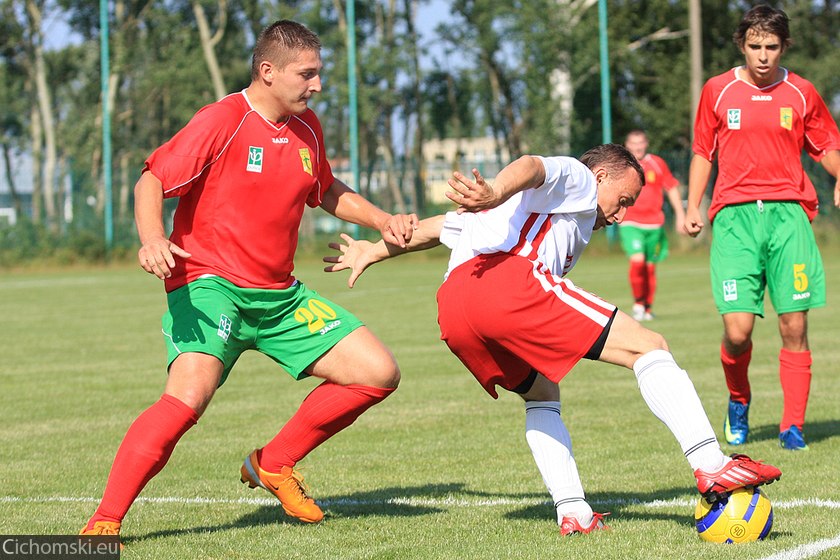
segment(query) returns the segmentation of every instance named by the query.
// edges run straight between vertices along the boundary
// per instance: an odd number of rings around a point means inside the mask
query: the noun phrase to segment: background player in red
[[[694,153],[690,166],[686,231],[696,236],[705,225],[699,207],[709,179],[715,155],[718,160],[718,173],[708,217],[714,226],[710,260],[712,291],[725,328],[720,353],[730,397],[724,428],[727,441],[734,445],[744,444],[749,432],[748,413],[752,395],[748,377],[755,317],[764,315],[764,292],[766,287],[777,315],[782,342],[779,372],[785,404],[780,425],[780,446],[793,450],[808,449],[803,434],[806,407],[810,388],[812,360],[807,337],[807,310],[825,305],[825,281],[821,258],[809,221],[817,215],[817,194],[799,159],[803,149],[835,178],[834,203],[840,207],[840,133],[820,95],[810,82],[780,66],[781,56],[791,43],[787,14],[763,4],[746,11],[733,37],[744,56],[744,64],[708,80],[702,91],[695,123]]]
[[[353,315],[305,286],[292,275],[298,228],[305,205],[320,207],[342,219],[379,230],[385,238],[403,246],[416,225],[417,216],[392,216],[372,205],[333,176],[325,154],[320,122],[307,105],[312,95],[321,91],[319,37],[300,24],[285,20],[273,23],[260,34],[253,52],[251,85],[201,109],[186,126],[151,155],[135,188],[135,215],[140,240],[139,261],[144,270],[164,280],[169,305],[162,324],[169,356],[168,377],[162,398],[134,420],[117,452],[101,503],[82,532],[88,534],[119,534],[122,519],[145,484],[163,468],[179,439],[197,421],[243,351],[253,348],[269,356],[297,380],[311,375],[322,379],[272,441],[248,455],[240,471],[242,482],[265,488],[277,497],[288,514],[308,523],[322,520],[323,512],[307,493],[294,465],[321,443],[350,424],[368,408],[384,399],[396,388],[401,374],[390,351]],[[162,218],[163,198],[180,196],[171,237],[166,238]]]
[[[645,131],[636,129],[626,135],[625,146],[641,165],[645,174],[645,185],[634,205],[628,208],[619,226],[622,247],[629,259],[629,280],[634,301],[632,316],[637,321],[653,319],[652,308],[657,284],[656,267],[668,254],[668,240],[664,229],[665,217],[663,210],[663,202],[666,194],[674,213],[676,232],[684,234],[684,211],[678,183],[664,159],[648,152],[649,141]]]
[[[461,206],[457,211],[424,220],[406,247],[355,240],[343,234],[346,245],[330,244],[343,254],[325,258],[328,271],[351,269],[350,287],[369,265],[406,251],[428,248],[443,243],[452,249],[448,270],[437,295],[441,338],[491,396],[497,398],[497,387],[519,394],[525,401],[525,434],[535,461],[554,502],[561,536],[604,529],[603,514],[594,513],[587,502],[572,451],[570,435],[561,417],[558,382],[583,358],[621,365],[635,372],[641,394],[651,411],[671,430],[694,472],[699,492],[712,499],[737,487],[771,482],[781,476],[780,470],[740,455],[724,457],[688,374],[677,365],[662,336],[645,328],[611,304],[577,287],[566,276],[580,257],[594,230],[619,221],[638,195],[645,178],[638,162],[624,147],[608,143],[589,150],[581,158],[525,156],[506,166],[490,185],[474,168],[475,181],[457,172],[448,183],[455,191],[447,195]]]

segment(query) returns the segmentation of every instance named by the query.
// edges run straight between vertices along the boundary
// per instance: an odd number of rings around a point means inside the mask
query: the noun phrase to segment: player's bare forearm
[[[341,181],[336,179],[331,187],[325,192],[321,207],[326,211],[342,220],[376,230],[380,231],[384,239],[401,246],[410,240],[419,221],[416,214],[400,214],[392,215],[378,208]]]
[[[192,255],[174,244],[166,237],[162,218],[163,202],[163,194],[161,182],[151,172],[145,171],[135,185],[135,220],[141,247],[138,252],[138,260],[142,268],[147,272],[163,279],[171,276],[171,269],[175,267],[175,255],[187,259]]]
[[[448,182],[453,191],[445,193],[449,199],[459,204],[458,213],[467,212],[476,212],[492,208],[501,204],[518,192],[532,188],[540,187],[545,181],[545,170],[541,161],[537,157],[525,155],[519,158],[502,169],[492,182],[488,182],[476,169],[472,170],[474,180],[459,172],[455,172]]]
[[[677,186],[667,191],[667,196],[674,213],[676,231],[680,234],[686,234],[685,225],[685,212],[679,186]]]
[[[712,162],[700,155],[694,154],[691,161],[689,171],[688,198],[685,219],[685,229],[688,234],[692,236],[697,236],[704,226],[700,210],[700,206],[712,169]]]
[[[324,257],[323,261],[331,264],[323,269],[327,272],[336,272],[347,269],[352,272],[348,280],[348,286],[352,289],[357,278],[371,265],[386,259],[402,254],[431,248],[440,244],[440,237],[445,217],[441,215],[420,221],[412,238],[403,247],[381,240],[375,243],[363,240],[356,240],[346,234],[340,234],[344,243],[330,243],[329,247],[340,252],[340,255]]]
[[[826,171],[835,178],[834,201],[835,206],[840,207],[840,150],[831,150],[824,156],[820,162]]]

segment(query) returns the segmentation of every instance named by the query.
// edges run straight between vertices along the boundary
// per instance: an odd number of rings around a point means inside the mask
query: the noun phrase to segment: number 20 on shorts
[[[298,308],[294,314],[294,318],[301,323],[306,323],[310,332],[313,333],[317,332],[326,326],[326,322],[336,319],[337,315],[335,311],[328,305],[322,301],[315,299],[311,299],[306,302],[306,306]]]

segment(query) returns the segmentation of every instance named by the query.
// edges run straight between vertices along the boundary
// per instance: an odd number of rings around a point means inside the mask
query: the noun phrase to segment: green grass
[[[809,314],[814,376],[806,433],[811,451],[793,454],[778,449],[776,437],[782,404],[776,363],[780,344],[773,312],[756,326],[751,378],[753,385],[752,438],[742,451],[780,466],[785,476],[766,490],[776,507],[776,525],[768,541],[733,547],[700,542],[693,528],[694,480],[676,442],[643,404],[632,372],[604,364],[583,362],[561,384],[564,417],[572,433],[578,465],[590,500],[599,511],[611,511],[611,532],[570,539],[559,538],[553,509],[523,436],[524,414],[519,398],[506,394],[494,403],[438,339],[434,298],[446,263],[442,253],[409,256],[371,268],[352,291],[345,289],[346,275],[326,275],[315,258],[301,261],[297,274],[311,286],[357,313],[395,352],[404,376],[400,390],[305,459],[300,467],[329,517],[316,527],[287,519],[265,492],[249,490],[237,480],[243,456],[272,437],[316,383],[313,379],[295,383],[262,355],[247,352],[198,425],[183,438],[166,469],[150,483],[123,523],[124,558],[395,558],[440,558],[757,559],[840,534],[838,464],[840,460],[840,348],[833,308],[840,299],[840,252],[825,250],[830,307]],[[133,266],[50,272],[18,272],[0,277],[3,363],[0,382],[0,534],[63,534],[76,532],[96,507],[118,444],[132,420],[158,398],[164,383],[165,353],[158,325],[165,301],[160,283]],[[717,355],[722,325],[711,301],[706,252],[673,256],[661,266],[656,322],[649,325],[665,335],[678,362],[689,372],[719,435],[727,394]],[[571,276],[577,284],[627,309],[631,303],[623,256],[598,250],[584,257]],[[819,558],[840,557],[840,548],[832,548]],[[804,505],[806,499],[827,500],[828,505]]]

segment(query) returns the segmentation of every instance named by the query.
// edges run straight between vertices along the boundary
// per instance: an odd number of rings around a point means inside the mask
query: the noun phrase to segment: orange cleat
[[[280,501],[285,512],[289,515],[307,523],[317,523],[323,519],[323,512],[315,502],[308,494],[302,476],[291,467],[284,466],[279,473],[271,473],[260,469],[257,458],[257,450],[254,450],[245,460],[241,468],[241,482],[248,484],[250,488],[262,487],[276,496]]]
[[[115,536],[119,537],[121,524],[119,522],[99,521],[95,521],[92,526],[87,526],[82,529],[79,534],[83,536]],[[124,550],[124,545],[120,542],[120,550]]]

